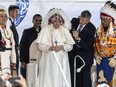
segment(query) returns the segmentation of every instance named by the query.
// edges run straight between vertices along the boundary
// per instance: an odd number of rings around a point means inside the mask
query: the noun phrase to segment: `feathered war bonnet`
[[[107,1],[104,6],[104,7],[101,8],[100,13],[100,18],[103,19],[110,20],[110,27],[109,34],[112,35],[113,35],[113,24],[116,24],[116,6],[113,2],[109,1]]]
[[[71,24],[69,19],[65,13],[64,13],[62,9],[54,8],[50,9],[50,10],[47,14],[45,18],[43,19],[42,24],[42,28],[47,26],[51,24],[53,22],[51,21],[58,20],[61,22],[62,26],[68,28],[70,31],[71,27]]]

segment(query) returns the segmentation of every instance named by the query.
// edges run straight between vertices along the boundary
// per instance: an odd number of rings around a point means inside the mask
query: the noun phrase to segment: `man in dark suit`
[[[15,26],[14,21],[14,20],[18,15],[18,11],[19,7],[14,5],[10,5],[8,9],[9,15],[10,24],[10,28],[12,31],[14,38],[15,44],[16,58],[17,58],[16,63],[16,67],[17,73],[18,75],[19,62],[18,49],[19,51],[19,38],[18,33]]]
[[[76,78],[75,82],[76,83],[76,87],[92,87],[91,85],[90,70],[93,62],[94,54],[93,47],[94,41],[94,37],[96,29],[94,25],[90,22],[91,14],[88,10],[84,10],[86,11],[83,11],[79,17],[80,18],[73,18],[71,21],[72,25],[72,29],[71,31],[72,35],[74,38],[76,44],[74,46],[72,51],[70,52],[69,53],[69,59],[71,71],[71,75],[72,87],[74,87],[75,84],[74,83],[74,78]],[[74,58],[77,56],[75,55],[79,55],[81,57],[81,58],[78,57],[76,59],[76,69],[80,68],[84,63],[83,62],[82,60],[85,62],[85,66],[82,68],[80,72],[74,71]],[[75,76],[74,77],[74,72],[76,72]],[[81,59],[82,58],[82,59],[81,61]]]
[[[30,46],[32,43],[37,37],[39,32],[40,32],[41,28],[41,24],[42,18],[40,14],[35,14],[33,17],[33,22],[32,20],[33,24],[33,27],[29,28],[30,29],[25,29],[22,36],[20,43],[20,54],[21,68],[21,74],[22,74],[25,79],[26,77],[26,71],[25,67],[26,69],[26,64],[29,63],[29,50]]]

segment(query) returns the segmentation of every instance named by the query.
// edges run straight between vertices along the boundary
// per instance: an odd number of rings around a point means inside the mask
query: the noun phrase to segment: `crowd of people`
[[[38,70],[33,72],[37,72],[36,87],[92,87],[91,74],[91,68],[93,63],[94,57],[96,61],[96,68],[97,66],[96,73],[96,83],[95,87],[116,87],[116,6],[112,1],[107,1],[100,11],[100,16],[101,22],[99,27],[97,29],[95,26],[90,20],[92,15],[89,10],[85,10],[81,12],[81,13],[78,17],[74,17],[70,22],[70,20],[62,9],[57,8],[53,8],[49,11],[43,20],[41,14],[35,14],[32,19],[33,26],[31,28],[25,29],[22,35],[20,43],[19,38],[17,30],[13,20],[17,17],[19,7],[14,5],[10,5],[7,13],[7,9],[3,7],[0,7],[0,87],[29,87],[26,81],[27,71],[26,73],[27,64],[31,61],[36,61],[37,66]],[[20,73],[18,73],[18,68],[21,67]],[[21,64],[19,67],[19,56]],[[36,49],[30,49],[33,48],[33,43]],[[33,60],[30,58],[33,53]]]

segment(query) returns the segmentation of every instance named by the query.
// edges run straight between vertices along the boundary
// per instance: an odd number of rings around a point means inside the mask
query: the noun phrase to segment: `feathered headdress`
[[[113,2],[109,1],[107,1],[104,6],[104,7],[101,8],[100,15],[101,18],[105,18],[106,19],[111,20],[111,21],[116,23],[116,6]]]
[[[110,21],[110,24],[109,35],[111,35],[111,36],[115,33],[113,31],[114,27],[113,29],[113,24],[116,24],[116,6],[113,2],[109,1],[107,1],[104,6],[104,7],[101,8],[100,13],[100,17],[101,19],[105,19]],[[98,30],[99,33],[101,30],[101,24]]]
[[[62,25],[63,26],[69,29],[71,29],[71,24],[69,19],[63,11],[62,9],[54,8],[52,9],[48,12],[46,16],[42,22],[42,28],[47,26],[47,25],[51,24],[52,20],[58,19],[61,23]]]

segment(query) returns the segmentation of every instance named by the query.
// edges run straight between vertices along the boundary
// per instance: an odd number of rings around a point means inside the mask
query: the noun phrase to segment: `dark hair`
[[[19,7],[15,5],[10,5],[8,9],[8,12],[13,11],[11,10],[19,9]]]
[[[40,16],[38,17],[43,17],[39,14],[35,14],[33,17],[33,21],[35,18],[35,17]]]
[[[84,10],[81,14],[81,17],[90,19],[91,18],[91,14],[88,10]]]

